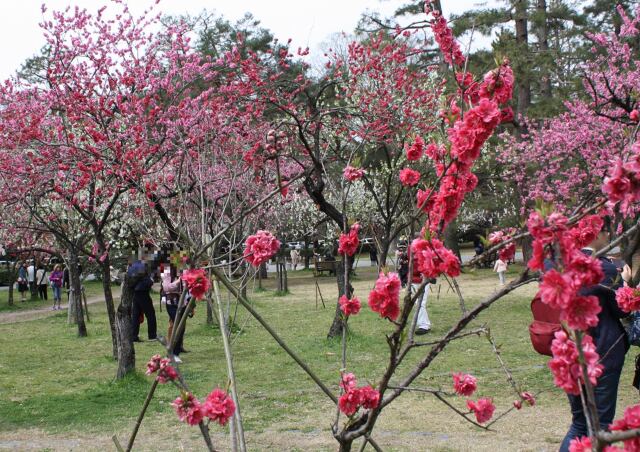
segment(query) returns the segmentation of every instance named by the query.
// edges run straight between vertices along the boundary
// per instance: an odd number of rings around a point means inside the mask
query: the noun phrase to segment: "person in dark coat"
[[[628,280],[632,273],[627,265],[621,273],[611,260],[605,257],[599,257],[604,277],[600,284],[581,289],[580,294],[586,296],[592,295],[597,297],[602,309],[598,316],[599,323],[594,327],[589,329],[588,334],[593,338],[600,361],[604,368],[602,375],[597,380],[597,384],[594,388],[595,400],[598,412],[600,427],[606,430],[613,420],[615,415],[619,381],[626,354],[629,347],[628,339],[620,319],[627,315],[619,309],[614,291],[620,287],[623,279]],[[588,435],[587,425],[580,395],[574,395],[568,394],[572,415],[572,423],[560,447],[560,452],[568,452],[571,440],[575,438]],[[594,241],[587,247],[581,249],[584,254],[591,255],[603,248],[609,243],[609,233],[606,225]]]
[[[133,342],[141,342],[139,337],[140,319],[142,313],[147,321],[149,341],[157,339],[157,325],[155,311],[150,294],[151,289],[154,283],[150,270],[154,267],[153,262],[149,261],[148,256],[140,260],[135,261],[129,268],[127,272],[128,281],[134,292],[131,321]]]

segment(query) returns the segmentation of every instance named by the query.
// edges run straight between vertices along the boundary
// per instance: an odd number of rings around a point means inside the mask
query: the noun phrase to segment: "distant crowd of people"
[[[30,262],[21,261],[18,265],[17,289],[21,296],[21,302],[27,302],[27,293],[30,293],[30,299],[38,298],[42,300],[48,300],[48,288],[52,289],[53,303],[52,310],[61,310],[62,288],[69,288],[69,273],[66,267],[63,269],[61,264],[54,264],[49,272],[50,267],[41,262],[36,266],[35,261],[31,260]]]

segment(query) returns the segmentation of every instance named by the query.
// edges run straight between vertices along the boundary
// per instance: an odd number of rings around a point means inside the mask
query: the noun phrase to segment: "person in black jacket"
[[[127,271],[128,281],[134,292],[131,321],[133,342],[141,342],[139,337],[140,319],[142,312],[147,321],[148,329],[148,336],[149,340],[153,340],[157,339],[157,325],[155,311],[151,297],[150,292],[154,282],[151,274],[157,264],[153,254],[145,254],[142,260],[137,260],[131,265]]]
[[[632,274],[628,266],[623,269],[618,269],[611,260],[605,257],[599,257],[604,277],[600,284],[584,288],[579,293],[585,296],[592,295],[597,297],[602,309],[598,316],[599,323],[594,327],[589,329],[588,334],[593,338],[601,363],[605,367],[602,374],[598,379],[594,391],[596,405],[601,429],[607,429],[615,417],[616,403],[620,377],[629,343],[623,326],[619,320],[627,315],[619,309],[614,291],[621,286],[623,279],[628,280]],[[580,395],[568,395],[572,413],[572,423],[560,447],[560,452],[568,452],[571,440],[575,438],[588,435],[587,425]],[[605,220],[605,226],[594,241],[587,247],[583,248],[582,252],[588,255],[592,255],[607,245],[609,241],[609,230]]]

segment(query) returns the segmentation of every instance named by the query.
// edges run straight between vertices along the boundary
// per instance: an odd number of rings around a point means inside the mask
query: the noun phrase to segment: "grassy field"
[[[67,326],[65,313],[43,319],[0,326],[4,352],[0,364],[0,448],[40,450],[112,450],[111,435],[117,433],[123,442],[132,428],[152,379],[143,375],[144,364],[152,354],[162,352],[158,342],[136,344],[138,373],[123,381],[113,381],[115,365],[110,356],[111,344],[103,305],[93,305],[88,338],[76,339],[74,326]],[[537,406],[512,413],[495,425],[495,432],[485,432],[469,425],[431,396],[417,393],[405,394],[384,413],[373,436],[387,450],[556,450],[569,424],[569,410],[564,394],[555,388],[544,357],[533,352],[528,339],[529,305],[535,286],[519,288],[478,318],[474,325],[487,325],[500,346],[504,358],[522,389],[539,394]],[[243,309],[238,308],[233,343],[241,406],[250,450],[336,450],[329,428],[336,411],[328,399]],[[250,294],[252,302],[297,353],[304,357],[313,369],[337,392],[340,343],[324,338],[332,320],[336,290],[334,278],[322,277],[317,281],[328,306],[316,308],[315,285],[309,272],[294,272],[289,279],[290,296],[274,296],[275,282],[272,277],[262,283],[267,290]],[[451,389],[450,371],[466,371],[478,376],[479,390],[476,396],[493,396],[498,414],[510,407],[514,396],[486,338],[472,337],[452,343],[421,376],[416,387]],[[224,357],[218,328],[206,325],[206,306],[200,305],[186,332],[185,347],[191,351],[183,357],[182,371],[195,394],[203,398],[213,387],[226,385]],[[178,423],[170,403],[177,395],[173,386],[160,386],[143,423],[135,450],[200,450],[204,447],[196,429]],[[361,384],[377,382],[387,358],[384,334],[392,328],[366,307],[350,321],[348,370],[355,373]],[[426,340],[438,338],[460,317],[457,299],[445,284],[433,287],[428,308],[433,327]],[[483,270],[461,276],[459,281],[469,307],[496,289],[496,274]],[[621,380],[620,404],[635,403],[638,394],[631,388],[632,355]],[[373,269],[359,269],[354,284],[357,294],[364,302],[375,278]],[[212,427],[214,442],[221,450],[229,449],[225,429]],[[403,376],[428,348],[416,349],[400,372]],[[160,331],[166,331],[167,313],[157,312]],[[463,409],[464,398],[451,398],[452,403]],[[147,335],[143,323],[141,338]]]

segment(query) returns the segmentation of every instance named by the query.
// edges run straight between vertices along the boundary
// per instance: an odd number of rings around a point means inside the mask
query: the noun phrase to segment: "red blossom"
[[[407,186],[415,186],[420,180],[420,173],[417,171],[410,168],[405,168],[400,171],[399,176],[402,185]]]
[[[598,324],[598,315],[602,309],[596,296],[573,296],[561,314],[561,320],[566,321],[569,328],[576,329],[585,330]]]
[[[573,286],[571,278],[567,275],[559,273],[556,269],[552,269],[545,274],[540,285],[539,294],[543,302],[556,309],[565,309],[576,292]]]
[[[358,314],[361,308],[360,300],[356,296],[350,299],[345,296],[347,295],[342,295],[339,300],[340,308],[346,317],[347,316]]]
[[[280,247],[280,243],[269,231],[263,230],[258,230],[256,234],[248,237],[245,243],[245,248],[243,256],[250,264],[256,267],[269,260],[272,256],[276,254]]]
[[[406,149],[407,159],[410,161],[415,161],[420,159],[424,153],[424,149],[425,145],[424,140],[419,136],[417,136],[413,144]]]
[[[575,343],[571,340],[564,331],[555,332],[555,338],[552,342],[552,351],[553,357],[548,364],[554,376],[554,384],[562,389],[569,394],[579,395],[580,391],[579,385],[582,380],[582,370],[578,358],[578,351]],[[597,378],[603,373],[603,366],[598,363],[599,357],[592,339],[590,335],[584,335],[582,342],[582,346],[587,367],[587,373],[592,384],[596,386]]]
[[[586,436],[582,436],[584,437],[580,437],[572,439],[569,445],[569,452],[592,452],[592,445],[590,437]]]
[[[210,282],[204,269],[188,269],[183,272],[181,279],[185,282],[190,293],[196,300],[202,300],[208,291],[210,286]]]
[[[522,392],[520,395],[524,401],[525,400],[529,405],[530,406],[535,406],[536,402],[536,400],[534,396],[529,392]]]
[[[358,232],[360,228],[359,224],[357,223],[352,226],[347,234],[341,233],[339,239],[338,254],[345,254],[348,256],[353,256],[357,252],[360,242],[358,236]]]
[[[227,393],[217,387],[208,395],[202,407],[204,415],[213,421],[218,423],[223,426],[227,424],[228,420],[232,417],[236,409],[235,404],[232,399]]]
[[[475,415],[476,419],[478,423],[484,423],[489,421],[493,415],[495,410],[495,406],[490,398],[480,398],[476,403],[471,400],[467,400],[467,406]]]
[[[464,396],[470,396],[474,393],[477,388],[477,379],[469,374],[457,373],[453,373],[452,376],[454,389],[457,394]]]
[[[186,422],[190,425],[197,425],[203,420],[204,414],[202,406],[192,393],[183,393],[180,397],[176,398],[172,404],[181,422]]]
[[[453,277],[460,275],[460,263],[457,257],[452,251],[446,248],[442,242],[436,239],[426,240],[421,238],[417,238],[411,243],[412,252],[415,262],[416,270],[427,278],[435,278],[443,274]]]
[[[352,166],[349,165],[344,168],[343,174],[344,178],[351,182],[357,181],[357,180],[361,179],[364,175],[364,170],[360,168],[356,168]]]
[[[397,273],[389,273],[386,275],[381,272],[374,288],[369,294],[368,303],[372,311],[379,313],[381,317],[395,320],[398,316],[400,312],[399,303],[400,281]]]
[[[626,286],[619,288],[616,292],[616,300],[618,305],[622,311],[627,312],[637,311],[640,310],[640,290]]]

